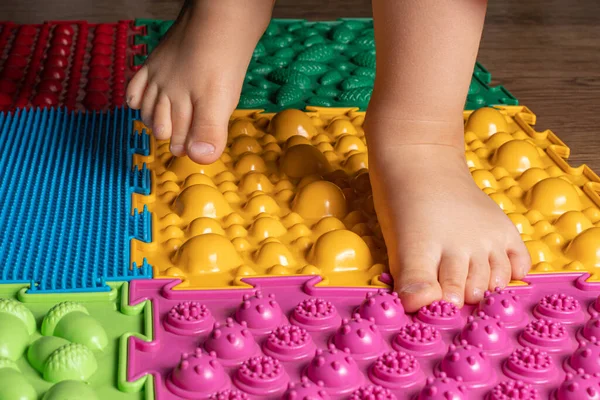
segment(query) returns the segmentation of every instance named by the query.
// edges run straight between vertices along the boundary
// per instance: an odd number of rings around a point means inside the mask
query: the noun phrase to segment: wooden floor
[[[600,119],[600,0],[491,0],[489,6],[487,22],[478,59],[492,72],[495,84],[503,84],[525,105],[532,109],[538,116],[538,129],[551,128],[572,148],[571,165],[586,163],[600,174],[600,133],[597,129]],[[174,19],[181,2],[169,0],[1,0],[0,5],[0,20],[10,20],[21,23],[36,23],[45,20],[84,19],[95,22],[112,21],[120,19],[149,18]],[[276,18],[299,18],[329,20],[341,17],[371,17],[370,0],[278,0],[274,13]]]

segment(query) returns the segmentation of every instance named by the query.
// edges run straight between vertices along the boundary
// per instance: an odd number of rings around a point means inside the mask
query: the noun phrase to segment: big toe
[[[424,306],[428,305],[434,301],[442,299],[442,289],[438,282],[438,266],[436,262],[432,260],[423,259],[418,257],[408,257],[400,262],[394,277],[395,291],[398,293],[404,307],[407,312],[414,312]]]
[[[186,151],[188,156],[197,163],[202,164],[209,164],[215,162],[220,156],[225,148],[228,132],[228,122],[229,116],[224,116],[218,117],[214,116],[210,119],[206,119],[201,112],[198,112],[198,108],[194,107],[194,114],[186,142]]]

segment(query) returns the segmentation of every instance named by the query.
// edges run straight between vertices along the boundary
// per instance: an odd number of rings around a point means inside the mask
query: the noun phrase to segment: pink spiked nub
[[[321,382],[318,384],[313,383],[306,377],[302,377],[301,382],[297,383],[290,383],[287,390],[283,396],[283,400],[329,400],[330,396],[323,387],[323,383]]]
[[[388,389],[386,389],[380,386],[372,385],[366,385],[361,387],[355,391],[350,395],[349,400],[375,400],[373,399],[382,400],[397,400],[396,396]]]
[[[212,394],[209,398],[209,400],[249,400],[249,396],[243,392],[233,389],[228,389]]]
[[[440,371],[445,372],[448,377],[457,378],[461,376],[465,384],[470,387],[478,387],[487,383],[496,376],[495,375],[489,357],[485,354],[481,345],[475,346],[469,344],[463,340],[459,346],[450,345],[447,353],[440,364]]]
[[[504,373],[509,377],[516,380],[521,380],[528,383],[537,384],[541,384],[553,381],[557,377],[558,371],[551,356],[548,353],[537,348],[523,347],[516,350],[510,355],[503,368]]]
[[[263,350],[268,355],[283,361],[287,361],[296,360],[307,357],[314,353],[315,347],[311,335],[304,329],[298,326],[290,325],[284,325],[277,328],[270,333],[265,342]]]
[[[427,379],[425,387],[421,391],[417,400],[466,400],[468,397],[468,392],[460,377],[456,379],[450,378],[442,371],[437,378],[431,377]]]
[[[600,344],[594,336],[590,342],[582,340],[579,345],[579,348],[573,353],[569,359],[569,367],[574,371],[581,369],[585,370],[588,373],[600,373]]]
[[[369,371],[369,377],[375,383],[384,387],[394,389],[408,388],[417,385],[421,384],[424,379],[424,375],[416,358],[412,355],[402,352],[391,351],[381,355],[371,367]]]
[[[321,331],[339,326],[341,319],[334,305],[330,301],[314,297],[303,300],[296,306],[290,319],[292,324],[300,326],[308,331]]]
[[[236,320],[239,322],[246,322],[249,329],[260,331],[260,333],[267,333],[276,327],[282,325],[285,321],[282,310],[275,299],[275,295],[271,294],[265,297],[261,290],[256,290],[253,296],[247,294],[243,296],[243,300],[236,312]]]
[[[289,378],[282,364],[277,360],[268,356],[255,356],[245,361],[235,374],[234,381],[237,387],[252,395],[268,395],[283,394],[289,382]]]
[[[215,323],[213,330],[205,342],[206,351],[214,351],[218,358],[228,362],[238,363],[258,352],[258,347],[251,332],[249,331],[245,322],[238,324],[234,322],[232,318],[228,318],[225,324]]]
[[[377,326],[383,330],[388,330],[395,329],[409,322],[409,318],[405,313],[401,301],[396,292],[391,293],[380,289],[377,293],[371,292],[367,294],[365,299],[361,304],[358,311],[361,317],[368,320],[372,319]]]
[[[205,332],[210,330],[214,323],[214,319],[209,309],[203,304],[192,301],[185,301],[174,306],[169,312],[165,320],[165,329],[173,333],[183,335],[193,335]]]
[[[307,377],[315,383],[323,385],[330,395],[346,394],[351,392],[360,387],[363,382],[364,378],[357,364],[351,355],[349,349],[339,350],[331,343],[326,350],[319,349],[315,351],[315,356],[309,364],[306,373]]]
[[[480,311],[477,316],[469,316],[467,322],[460,335],[460,339],[465,340],[470,344],[475,345],[482,345],[483,349],[493,355],[507,354],[510,350],[508,335],[504,325],[500,320],[499,316],[491,317]]]
[[[537,319],[529,323],[525,328],[520,337],[520,342],[526,346],[537,347],[548,352],[556,352],[565,350],[571,348],[571,341],[566,327],[560,322],[544,318],[540,319]]]
[[[539,400],[540,398],[538,390],[530,384],[519,381],[508,380],[498,383],[492,390],[490,396],[490,400]]]
[[[334,335],[333,342],[338,349],[349,349],[352,354],[356,357],[362,359],[374,357],[381,352],[384,343],[380,331],[374,323],[373,319],[369,320],[362,319],[357,312],[352,319],[346,319],[342,320],[342,324]]]
[[[583,329],[583,336],[590,341],[592,337],[596,338],[600,338],[600,317],[597,311],[591,311],[590,313],[591,317],[586,323]]]
[[[452,303],[441,300],[439,301],[435,301],[428,306],[421,307],[416,316],[417,320],[421,322],[435,326],[439,329],[445,330],[446,329],[452,329],[462,325],[463,320],[460,314],[460,311],[457,306]]]
[[[217,359],[215,353],[205,354],[201,348],[197,348],[194,354],[190,354],[184,353],[179,364],[174,370],[167,380],[167,385],[170,391],[185,398],[189,392],[206,395],[224,389],[229,383],[228,377],[224,369]]]
[[[392,343],[394,350],[407,352],[420,357],[426,357],[436,355],[441,355],[445,350],[445,346],[440,331],[431,325],[416,322],[403,326],[399,331]]]
[[[564,381],[556,392],[556,400],[596,400],[600,399],[600,373],[589,374],[582,370],[578,370],[576,374],[567,373]]]
[[[533,313],[537,318],[548,318],[560,321],[565,324],[570,324],[579,323],[584,320],[585,316],[578,300],[571,296],[563,293],[547,295],[540,300]]]
[[[527,315],[523,309],[523,307],[519,300],[519,296],[515,294],[515,290],[509,290],[496,288],[494,291],[486,291],[483,299],[479,302],[478,310],[490,316],[498,316],[505,326],[509,328],[526,325],[527,320]]]

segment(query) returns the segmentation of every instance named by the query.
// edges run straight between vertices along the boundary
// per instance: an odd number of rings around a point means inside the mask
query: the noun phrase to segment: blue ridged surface
[[[151,240],[151,216],[147,210],[131,212],[131,199],[133,192],[146,193],[150,187],[150,174],[146,167],[133,170],[133,153],[148,154],[149,146],[148,135],[133,133],[132,124],[138,113],[128,109],[119,108],[107,113],[73,112],[60,109],[18,110],[14,113],[0,113],[0,283],[31,283],[30,291],[41,292],[109,291],[106,281],[151,278],[152,268],[145,263],[139,268],[130,264],[130,239],[135,238],[145,241]]]

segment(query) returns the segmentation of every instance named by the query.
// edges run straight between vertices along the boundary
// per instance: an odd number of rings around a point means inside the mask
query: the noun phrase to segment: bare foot
[[[476,186],[467,167],[463,148],[449,145],[427,144],[413,144],[383,145],[375,140],[369,146],[369,167],[376,209],[388,250],[391,271],[394,278],[395,289],[399,294],[407,311],[411,312],[436,300],[444,299],[461,306],[465,303],[475,303],[481,299],[485,290],[507,285],[511,278],[519,279],[525,276],[530,267],[530,258],[517,230],[510,220],[493,201]],[[367,120],[367,137],[378,136],[377,130],[399,126],[389,121]],[[425,130],[440,126],[417,122],[403,123],[402,129]],[[455,123],[455,129],[462,129],[462,121]]]
[[[238,101],[245,73],[257,42],[268,25],[273,5],[273,0],[238,1],[234,0],[189,0],[179,17],[160,45],[152,53],[145,64],[134,76],[128,87],[127,93],[128,105],[132,108],[141,110],[142,119],[147,126],[151,127],[155,136],[161,140],[171,139],[171,152],[177,156],[187,155],[196,162],[204,164],[212,163],[218,159],[226,144],[228,121]]]

